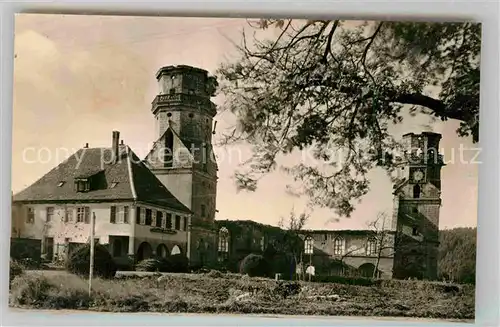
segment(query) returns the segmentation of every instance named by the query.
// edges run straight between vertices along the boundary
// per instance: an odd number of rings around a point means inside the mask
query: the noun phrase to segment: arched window
[[[305,241],[304,246],[305,244],[304,250],[305,254],[313,254],[314,245],[314,241],[312,237],[311,236],[307,236],[305,239]]]
[[[420,198],[421,189],[419,185],[417,183],[415,186],[414,184],[413,191],[413,198]]]
[[[166,132],[165,139],[165,148],[163,149],[164,153],[164,161],[163,163],[165,168],[169,168],[173,167],[174,155],[174,148],[173,150],[174,143],[173,145],[174,139],[173,133],[170,129]]]
[[[181,248],[177,245],[174,245],[174,246],[171,251],[171,255],[175,255],[182,254]]]
[[[229,251],[229,232],[227,228],[226,227],[222,227],[219,231],[218,240],[218,248],[219,260],[221,261],[225,259],[227,259]]]
[[[369,238],[367,242],[366,251],[367,255],[371,256],[372,255],[376,255],[377,253],[377,242],[375,238]]]
[[[341,237],[337,237],[336,239],[335,237],[333,249],[335,255],[342,255],[344,252],[344,239]]]

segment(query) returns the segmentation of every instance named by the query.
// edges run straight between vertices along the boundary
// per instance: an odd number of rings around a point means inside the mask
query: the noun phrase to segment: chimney
[[[124,143],[123,138],[120,142],[120,145],[124,145]]]
[[[120,132],[118,131],[113,131],[112,136],[112,153],[114,161],[115,162],[119,161],[118,160],[119,150],[119,142]]]
[[[88,148],[89,147],[89,143],[86,143],[84,147],[84,148]]]

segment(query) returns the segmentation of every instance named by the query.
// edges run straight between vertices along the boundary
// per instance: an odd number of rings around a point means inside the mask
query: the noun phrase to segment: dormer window
[[[86,192],[90,191],[90,181],[87,179],[76,179],[75,182],[75,188],[76,192]]]

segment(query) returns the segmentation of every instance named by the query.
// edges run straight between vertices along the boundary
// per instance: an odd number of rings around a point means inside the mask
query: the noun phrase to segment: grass
[[[13,279],[9,301],[11,306],[25,308],[52,309],[75,309],[114,312],[240,313],[307,315],[362,316],[392,316],[449,319],[474,319],[474,287],[469,285],[450,286],[446,284],[420,281],[379,281],[375,286],[360,286],[329,283],[314,283],[302,282],[300,292],[285,298],[274,280],[261,278],[251,278],[235,274],[224,274],[217,271],[206,274],[170,274],[166,275],[105,280],[96,279],[93,283],[93,295],[89,297],[87,281],[77,276],[64,273],[45,275],[41,273],[25,273]]]

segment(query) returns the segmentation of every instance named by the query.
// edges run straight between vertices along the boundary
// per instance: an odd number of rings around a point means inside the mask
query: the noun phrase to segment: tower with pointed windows
[[[405,148],[397,169],[397,182],[394,187],[395,205],[393,228],[396,232],[395,242],[393,278],[406,278],[411,277],[431,279],[437,278],[437,265],[439,226],[439,218],[441,203],[441,170],[444,165],[442,156],[439,151],[440,134],[428,132],[418,134],[410,133],[403,136]]]
[[[210,100],[215,94],[217,83],[215,77],[209,76],[207,71],[194,67],[182,65],[162,67],[156,74],[159,88],[159,93],[152,103],[152,112],[154,116],[157,136],[157,140],[150,152],[145,159],[147,165],[167,188],[185,205],[193,212],[191,226],[206,226],[214,223],[216,208],[217,165],[213,151],[212,141],[214,118],[216,111],[216,105]],[[197,246],[192,245],[192,250]],[[197,243],[193,239],[192,244]]]

